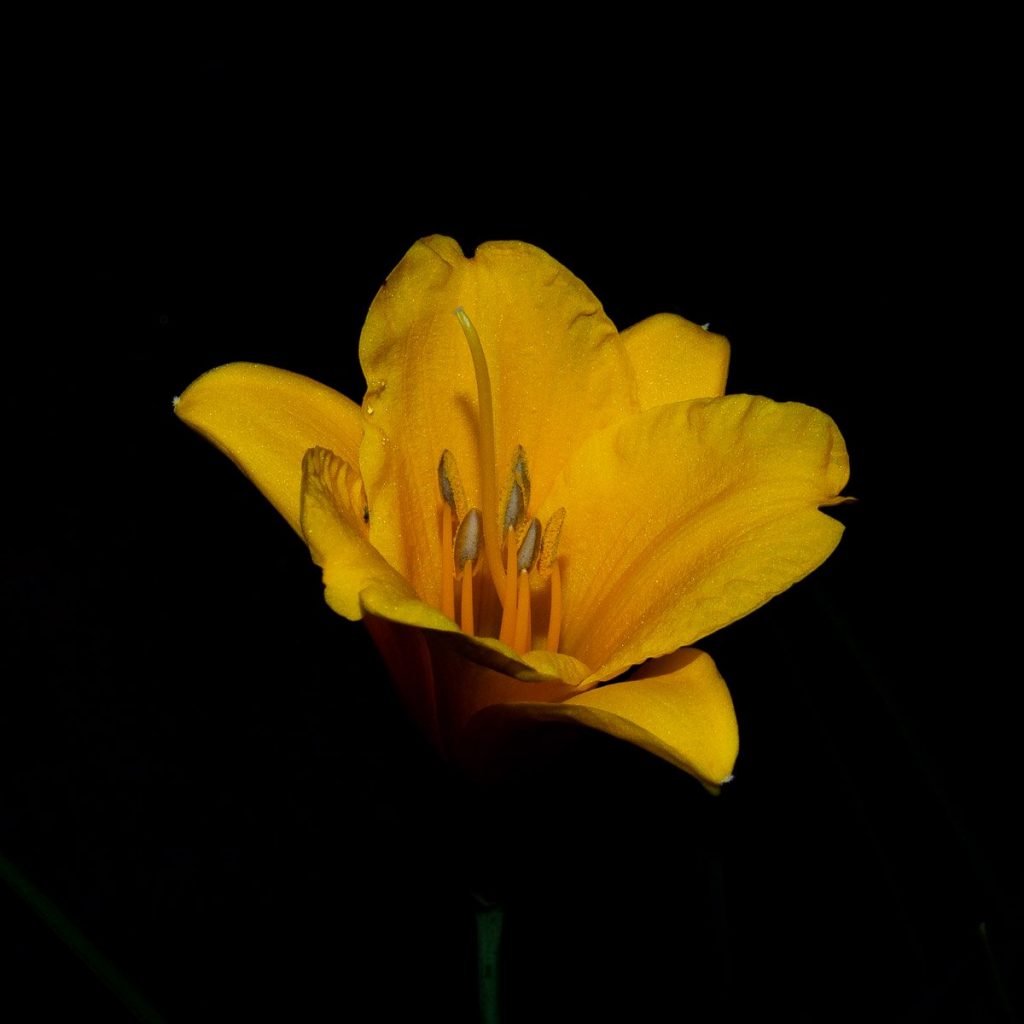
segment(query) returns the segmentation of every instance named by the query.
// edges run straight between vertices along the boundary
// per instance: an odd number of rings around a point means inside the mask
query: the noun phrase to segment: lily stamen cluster
[[[557,653],[561,626],[561,582],[557,551],[566,509],[558,508],[550,517],[543,533],[539,519],[530,516],[530,479],[525,449],[519,444],[514,453],[498,517],[496,504],[490,508],[469,507],[454,454],[445,448],[437,465],[440,497],[441,585],[441,611],[455,622],[455,581],[461,583],[459,624],[464,634],[475,635],[478,620],[473,578],[480,565],[481,548],[487,552],[484,571],[490,577],[491,591],[500,602],[501,614],[497,638],[521,654],[533,648],[532,594],[531,575],[543,583],[551,580],[547,631],[544,644],[545,650]],[[462,308],[455,310],[473,356],[479,406],[478,448],[484,505],[495,496],[493,406],[486,360],[476,330]]]

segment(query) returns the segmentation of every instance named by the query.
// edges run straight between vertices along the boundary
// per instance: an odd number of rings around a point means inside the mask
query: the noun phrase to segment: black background
[[[499,900],[505,911],[504,994],[507,1021],[611,1019],[1012,1020],[1021,998],[1022,911],[1010,696],[1016,674],[999,666],[994,644],[1009,628],[980,569],[992,564],[998,490],[986,459],[991,376],[984,323],[953,306],[967,297],[967,206],[925,137],[927,115],[911,90],[894,100],[804,74],[741,92],[725,116],[707,117],[720,82],[599,74],[555,86],[537,67],[490,76],[422,60],[396,84],[336,73],[357,46],[332,59],[240,54],[229,48],[98,65],[58,89],[48,164],[27,211],[37,223],[16,280],[30,312],[8,367],[8,510],[3,546],[4,708],[0,724],[0,852],[9,868],[0,893],[3,993],[25,1021],[89,1014],[130,1021],[129,989],[167,1020],[474,1019],[473,894]],[[375,289],[418,236],[452,234],[467,252],[486,239],[519,238],[543,247],[589,284],[620,327],[664,310],[710,325],[734,343],[730,390],[810,403],[832,414],[848,439],[856,504],[836,511],[849,528],[837,552],[814,576],[706,643],[734,692],[743,742],[735,782],[716,800],[667,764],[601,736],[551,728],[512,780],[481,790],[443,766],[406,721],[363,629],[330,614],[306,550],[246,479],[171,414],[171,398],[204,370],[235,358],[282,365],[361,398],[356,339]],[[26,879],[126,981],[111,992],[17,888]],[[487,90],[484,115],[466,106],[467,92]]]

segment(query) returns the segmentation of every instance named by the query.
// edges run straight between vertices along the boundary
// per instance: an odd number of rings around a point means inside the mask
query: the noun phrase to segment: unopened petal
[[[362,433],[362,419],[359,407],[341,394],[306,377],[280,369],[249,363],[232,363],[213,370],[194,381],[174,404],[177,415],[228,455],[276,507],[296,531],[300,533],[299,510],[303,458],[306,451],[318,445],[332,450],[349,464],[356,465]]]

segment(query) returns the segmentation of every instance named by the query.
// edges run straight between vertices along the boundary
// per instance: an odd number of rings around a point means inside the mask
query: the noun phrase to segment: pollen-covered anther
[[[519,546],[517,558],[517,568],[519,573],[529,572],[533,567],[541,548],[541,526],[537,519],[533,517],[526,530],[522,541]]]
[[[519,486],[522,492],[524,508],[529,508],[531,495],[530,482],[530,477],[525,449],[521,445],[517,445],[512,461],[511,477]]]
[[[537,562],[538,576],[550,579],[550,606],[548,628],[545,647],[550,652],[557,652],[559,646],[562,615],[562,597],[561,574],[558,558],[558,549],[566,513],[564,508],[559,508],[549,519],[544,531],[540,555]]]
[[[517,555],[517,566],[518,576],[516,600],[516,611],[512,645],[517,652],[522,653],[530,648],[532,637],[532,616],[529,574],[540,551],[541,529],[539,521],[533,517],[527,527]]]
[[[438,466],[438,483],[442,501],[441,512],[441,612],[455,620],[455,564],[453,542],[453,533],[456,525],[462,522],[466,513],[466,503],[465,494],[454,455],[446,448],[442,453]]]
[[[557,562],[559,544],[566,513],[564,508],[559,508],[550,517],[544,529],[540,555],[537,562],[537,570],[541,578],[548,578]]]
[[[446,448],[442,453],[438,466],[438,479],[442,500],[451,508],[455,522],[461,522],[467,511],[467,504],[464,491],[454,454]]]
[[[463,631],[470,636],[475,633],[475,612],[473,586],[473,576],[476,563],[479,557],[483,538],[482,517],[480,510],[472,507],[461,521],[456,535],[454,555],[461,579],[460,624]]]
[[[524,496],[521,488],[517,482],[513,480],[507,494],[502,522],[502,534],[507,535],[509,531],[517,531],[524,518],[525,512]]]
[[[460,522],[455,537],[455,547],[454,554],[456,567],[460,573],[467,571],[466,562],[470,563],[468,569],[472,572],[479,557],[483,539],[481,510],[472,507]]]

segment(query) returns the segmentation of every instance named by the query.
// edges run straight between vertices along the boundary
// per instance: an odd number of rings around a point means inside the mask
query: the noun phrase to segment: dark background
[[[215,46],[209,53],[98,64],[59,88],[37,223],[17,280],[29,312],[8,368],[7,514],[3,545],[4,693],[0,732],[0,992],[26,1022],[92,1014],[103,1020],[473,1019],[474,893],[505,907],[504,999],[509,1022],[592,1018],[979,1021],[1018,1019],[1024,932],[1010,692],[1016,683],[994,653],[1010,627],[981,571],[998,557],[984,390],[992,383],[984,316],[967,314],[970,206],[928,139],[928,111],[913,92],[883,96],[804,71],[740,93],[725,116],[706,116],[724,90],[716,78],[591,76],[556,87],[538,71],[496,76],[414,64],[399,90],[335,72],[333,60],[248,56]],[[807,581],[707,642],[734,694],[743,738],[735,782],[717,800],[670,766],[602,736],[551,728],[511,780],[481,790],[442,765],[405,720],[364,630],[330,614],[306,550],[245,478],[171,414],[171,398],[204,370],[235,358],[282,365],[361,398],[357,335],[376,288],[418,236],[450,233],[469,252],[486,239],[519,238],[543,247],[589,284],[620,327],[665,310],[711,325],[734,343],[730,389],[807,402],[832,414],[848,439],[856,504],[835,511],[849,527],[837,553]],[[486,117],[465,106],[467,90],[488,88]]]

